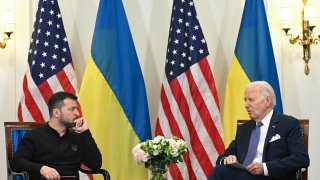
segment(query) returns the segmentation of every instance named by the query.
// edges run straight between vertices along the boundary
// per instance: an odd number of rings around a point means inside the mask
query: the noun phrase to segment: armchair
[[[305,146],[308,152],[308,148],[309,130],[309,120],[307,119],[299,119],[299,120],[301,131],[302,138]],[[303,168],[297,172],[297,179],[300,180],[307,180],[308,178],[308,170],[307,168]],[[238,120],[237,123],[237,127],[241,125],[247,121],[248,120]]]
[[[13,157],[13,153],[16,151],[18,144],[21,139],[25,134],[26,133],[34,128],[39,127],[44,125],[44,123],[38,122],[4,122],[5,130],[5,136],[6,142],[7,148],[6,146],[7,156],[8,177],[9,180],[9,177],[20,177],[20,179],[28,180],[29,178],[28,173],[26,172],[22,172],[18,173],[11,171],[9,164],[9,162],[12,158]],[[110,180],[110,176],[107,170],[101,169],[95,171],[91,170],[83,169],[81,166],[79,170],[80,171],[86,174],[100,174],[103,176],[105,180]],[[69,177],[65,177],[66,180],[67,179],[72,179]],[[61,177],[62,180],[64,179],[64,177]]]

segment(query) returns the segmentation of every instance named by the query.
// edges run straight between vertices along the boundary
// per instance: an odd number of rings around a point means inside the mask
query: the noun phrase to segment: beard
[[[62,114],[59,120],[60,124],[67,128],[69,128],[74,127],[74,123],[69,121],[70,120],[65,119],[63,115],[64,114]]]

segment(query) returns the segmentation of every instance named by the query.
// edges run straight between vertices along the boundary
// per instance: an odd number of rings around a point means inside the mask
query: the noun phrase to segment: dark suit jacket
[[[309,157],[306,149],[304,145],[302,140],[301,131],[298,120],[293,117],[281,114],[278,114],[274,112],[271,119],[265,141],[262,161],[266,163],[268,171],[270,177],[282,179],[295,179],[296,171],[309,166]],[[243,163],[247,152],[251,133],[254,128],[256,124],[254,120],[251,120],[238,127],[235,140],[232,141],[229,146],[225,153],[219,156],[216,163],[219,165],[223,158],[229,155],[235,155],[237,158],[239,163]],[[281,138],[270,143],[271,138],[279,133]]]

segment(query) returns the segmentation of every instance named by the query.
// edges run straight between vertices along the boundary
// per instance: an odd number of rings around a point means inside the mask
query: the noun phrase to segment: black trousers
[[[232,167],[230,167],[223,165],[218,165],[214,167],[214,169],[211,174],[208,178],[208,180],[273,180],[273,178],[265,176],[257,176],[253,175],[246,171],[237,169]]]

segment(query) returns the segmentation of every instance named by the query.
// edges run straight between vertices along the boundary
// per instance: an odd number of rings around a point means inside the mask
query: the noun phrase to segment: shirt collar
[[[262,122],[264,127],[269,127],[270,122],[272,117],[273,111],[272,109],[261,121]]]
[[[54,129],[50,126],[48,122],[46,122],[46,126],[49,130],[50,131],[60,137],[59,133]],[[69,135],[71,132],[69,128],[68,129],[67,127],[66,132],[62,137]]]

